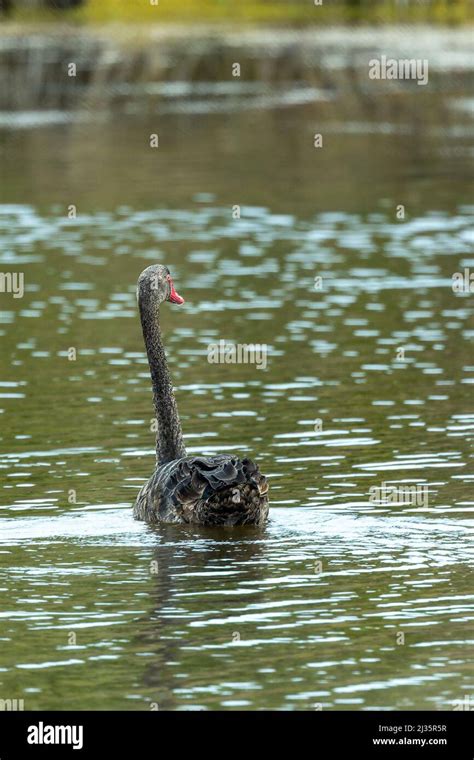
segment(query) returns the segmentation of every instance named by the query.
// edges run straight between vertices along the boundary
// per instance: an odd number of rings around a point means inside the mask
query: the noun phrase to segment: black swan
[[[256,465],[248,458],[241,459],[234,455],[220,454],[212,456],[187,456],[159,324],[159,307],[164,300],[181,305],[185,300],[176,292],[168,268],[163,265],[151,265],[138,276],[137,297],[145,345],[150,369],[157,426],[156,447],[156,469],[149,481],[141,488],[134,506],[134,517],[152,523],[162,522],[230,526],[249,524],[262,525],[268,516],[268,483]]]

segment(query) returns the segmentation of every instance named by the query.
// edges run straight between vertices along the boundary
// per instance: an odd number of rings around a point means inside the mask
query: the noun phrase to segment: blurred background
[[[469,0],[334,0],[323,2],[310,0],[257,0],[237,4],[230,0],[183,0],[179,3],[174,3],[170,0],[154,0],[139,2],[132,0],[44,0],[1,0],[0,6],[4,12],[31,19],[47,18],[47,13],[58,11],[75,11],[73,18],[84,21],[125,20],[134,22],[156,20],[156,10],[159,6],[160,18],[185,21],[198,18],[204,21],[219,19],[235,20],[291,22],[314,22],[313,6],[325,6],[325,21],[372,21],[376,22],[399,21],[420,21],[458,23],[469,20],[473,8]]]
[[[24,274],[24,296],[0,292],[0,607],[0,698],[25,699],[25,709],[167,709],[449,709],[472,690],[472,548],[473,314],[471,292],[452,292],[452,273],[472,271],[472,127],[473,107],[472,4],[466,1],[349,2],[192,0],[63,2],[0,1],[0,266],[3,273]],[[263,533],[152,528],[132,520],[131,503],[154,467],[151,393],[135,299],[135,280],[142,269],[158,261],[168,264],[185,306],[163,308],[162,323],[189,453],[232,451],[253,455],[271,482],[271,520]],[[207,345],[218,340],[268,345],[268,367],[208,364]],[[369,79],[369,61],[380,56],[428,61],[429,81]],[[373,503],[370,487],[426,485],[428,504]]]

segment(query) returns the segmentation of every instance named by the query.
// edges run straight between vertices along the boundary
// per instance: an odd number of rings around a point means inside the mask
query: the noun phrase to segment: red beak
[[[169,301],[176,304],[182,304],[184,303],[184,299],[178,294],[174,287],[173,281],[171,279],[169,280],[170,284],[170,290]]]

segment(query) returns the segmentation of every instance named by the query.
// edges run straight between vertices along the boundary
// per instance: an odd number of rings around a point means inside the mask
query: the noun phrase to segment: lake
[[[2,272],[24,273],[24,297],[1,293],[0,699],[24,699],[25,709],[214,710],[248,709],[333,710],[449,709],[472,691],[473,552],[472,441],[474,426],[473,293],[453,291],[453,273],[472,271],[472,186],[469,101],[460,91],[426,92],[419,88],[361,100],[351,119],[333,94],[296,86],[220,88],[209,83],[189,97],[170,86],[157,100],[139,94],[108,113],[21,112],[4,115],[0,135],[0,256]],[[140,271],[156,261],[168,264],[185,305],[162,307],[162,324],[189,454],[233,451],[254,457],[270,480],[270,519],[265,529],[202,529],[179,526],[150,527],[132,519],[132,500],[154,468],[151,390],[135,299],[135,284]],[[220,341],[266,344],[268,365],[208,363],[208,344]],[[420,503],[401,498],[403,488],[423,489]],[[159,134],[159,148],[150,148],[151,134]],[[322,148],[314,147],[314,134],[322,134]],[[383,484],[396,498],[383,498]]]

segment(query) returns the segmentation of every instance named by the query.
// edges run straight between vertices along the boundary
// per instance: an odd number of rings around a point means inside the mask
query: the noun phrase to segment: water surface
[[[25,273],[24,298],[1,293],[0,698],[24,698],[26,709],[448,709],[472,690],[472,465],[474,337],[472,293],[452,293],[452,273],[474,266],[472,253],[469,118],[459,92],[442,95],[451,123],[439,122],[437,95],[401,95],[395,112],[381,100],[360,119],[343,120],[334,102],[318,93],[284,91],[264,103],[251,87],[237,100],[201,87],[193,99],[164,101],[161,111],[137,105],[109,117],[20,114],[3,119],[1,133],[0,264],[3,271]],[[183,307],[164,306],[162,321],[189,453],[234,451],[254,456],[271,481],[271,519],[264,531],[149,527],[132,519],[131,503],[154,465],[151,394],[133,290],[140,270],[154,262],[166,262],[186,303]],[[207,345],[221,339],[269,346],[268,367],[208,364]],[[382,485],[427,485],[428,502],[421,505],[373,502],[369,488]],[[324,132],[324,149],[313,148],[313,133]],[[160,150],[149,148],[149,134],[160,134]],[[241,205],[241,219],[232,218],[234,205]],[[405,205],[405,219],[396,218],[399,204]],[[67,217],[71,203],[77,207],[77,218]]]

